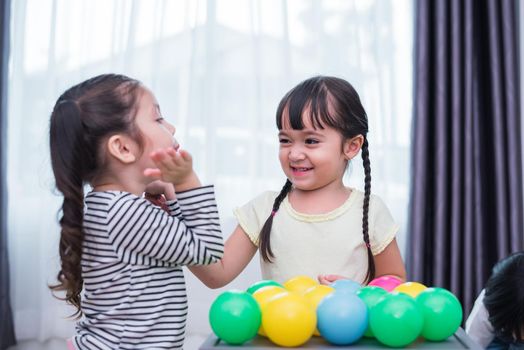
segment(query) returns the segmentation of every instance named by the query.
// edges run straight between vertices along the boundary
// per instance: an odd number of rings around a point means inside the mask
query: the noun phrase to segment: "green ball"
[[[423,326],[423,317],[415,300],[411,297],[403,293],[395,292],[384,295],[371,309],[370,316],[370,325],[373,333],[379,342],[391,347],[402,347],[407,345],[414,341],[420,334]]]
[[[252,294],[259,289],[260,289],[267,286],[278,286],[284,288],[283,285],[275,281],[271,280],[263,280],[256,282],[250,286],[247,290],[248,293]]]
[[[386,290],[380,287],[374,286],[366,286],[359,289],[355,294],[362,299],[365,303],[368,309],[368,312],[370,312],[371,308],[377,303],[380,298],[387,294]],[[369,324],[364,334],[365,337],[371,337],[369,338],[375,337],[373,333]]]
[[[227,343],[233,345],[240,345],[252,339],[256,335],[261,323],[261,312],[258,304],[252,295],[243,291],[231,290],[222,293],[217,297],[211,306],[209,314],[209,319],[211,327],[216,336]]]
[[[416,300],[423,315],[424,321],[424,325],[422,331],[422,336],[426,339],[432,341],[441,341],[446,339],[455,333],[459,327],[462,321],[463,314],[461,305],[458,299],[448,290],[441,288],[428,288],[422,292],[417,296]]]

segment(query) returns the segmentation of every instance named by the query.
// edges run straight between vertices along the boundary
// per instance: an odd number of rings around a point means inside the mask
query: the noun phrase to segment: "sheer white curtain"
[[[285,180],[277,160],[278,143],[274,117],[277,104],[284,94],[301,80],[317,74],[341,76],[351,82],[360,94],[370,120],[370,155],[372,171],[372,191],[383,198],[400,224],[405,227],[408,195],[411,100],[411,53],[413,12],[411,0],[295,1],[276,0],[140,1],[116,0],[16,0],[13,4],[8,133],[9,235],[12,298],[18,339],[64,337],[73,333],[73,323],[65,318],[71,311],[63,302],[53,299],[46,285],[54,281],[58,266],[58,237],[57,212],[62,200],[54,192],[48,150],[48,118],[55,100],[62,91],[73,84],[99,73],[116,72],[138,78],[156,94],[164,114],[176,126],[179,142],[194,154],[196,169],[204,183],[215,183],[226,238],[234,224],[231,210],[266,189],[279,190]],[[190,310],[188,333],[208,333],[207,309],[219,291],[210,291],[188,275]],[[254,261],[242,276],[225,289],[244,288],[259,278],[258,261]],[[363,188],[362,164],[358,160],[353,163],[347,181],[348,185]],[[403,228],[399,240],[403,248]]]

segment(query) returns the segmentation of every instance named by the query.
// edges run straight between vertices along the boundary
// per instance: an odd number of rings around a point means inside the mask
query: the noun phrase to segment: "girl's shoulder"
[[[125,205],[142,205],[150,202],[146,199],[129,192],[119,191],[115,191],[111,190],[109,191],[92,191],[86,194],[85,198],[85,202],[88,207],[95,205],[105,205],[109,207],[108,209],[111,209]]]
[[[356,188],[350,188],[351,190],[351,195],[349,196],[354,196],[355,200],[362,201],[363,201],[365,197],[365,193],[361,190]],[[384,201],[382,199],[379,195],[372,193],[370,195],[370,205],[376,204],[377,205],[381,206],[385,205]]]
[[[111,201],[123,199],[138,199],[142,198],[132,193],[123,191],[113,190],[108,190],[106,191],[91,191],[86,194],[85,199],[88,200],[92,200]]]
[[[84,200],[87,205],[101,205],[105,204],[108,205],[116,199],[120,197],[123,192],[117,191],[89,191],[85,196]]]
[[[253,200],[275,200],[279,193],[278,191],[274,191],[268,190],[266,191],[265,191],[256,196]]]

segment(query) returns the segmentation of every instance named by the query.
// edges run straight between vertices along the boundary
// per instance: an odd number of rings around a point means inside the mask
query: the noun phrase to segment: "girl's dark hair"
[[[345,140],[361,135],[365,138],[362,147],[362,156],[365,175],[365,194],[363,206],[363,240],[367,248],[368,260],[368,269],[365,281],[370,282],[375,277],[375,266],[369,238],[368,217],[371,188],[371,172],[367,137],[368,127],[367,116],[357,93],[350,83],[340,78],[324,76],[317,76],[304,81],[287,93],[281,101],[277,109],[276,118],[277,127],[281,131],[285,112],[292,129],[300,130],[304,128],[303,113],[308,110],[308,116],[313,127],[322,129],[326,126],[331,127],[339,131]],[[273,256],[270,245],[270,235],[273,217],[278,210],[282,201],[291,190],[292,185],[288,179],[274,202],[272,210],[260,233],[260,253],[265,261],[270,261]]]
[[[105,162],[104,152],[100,152],[103,142],[112,135],[119,133],[125,133],[134,137],[140,142],[140,134],[134,124],[134,119],[140,84],[138,81],[122,75],[104,74],[87,80],[70,88],[59,97],[52,112],[50,120],[50,149],[52,166],[57,188],[63,195],[60,220],[61,230],[59,249],[61,268],[57,276],[58,284],[48,286],[53,291],[66,291],[65,300],[77,308],[73,316],[82,316],[80,295],[83,283],[81,265],[83,237],[84,185],[89,183],[104,170]]]
[[[485,294],[483,302],[489,315],[489,320],[492,325],[496,335],[505,341],[512,342],[516,340],[520,341],[524,340],[523,328],[524,326],[524,252],[519,252],[513,254],[497,263],[493,269],[492,273],[485,286]]]

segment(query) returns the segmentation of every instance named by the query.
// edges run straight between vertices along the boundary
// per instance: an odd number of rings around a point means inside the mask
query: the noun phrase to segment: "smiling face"
[[[348,161],[358,154],[364,144],[367,131],[367,117],[357,93],[349,83],[339,78],[318,76],[305,80],[287,93],[280,102],[276,114],[276,123],[279,130],[280,144],[279,158],[283,170],[296,189],[313,190],[327,187],[338,190],[344,187],[342,179]]]
[[[282,169],[288,178],[293,184],[295,189],[309,191],[331,186],[343,186],[342,179],[349,158],[347,153],[349,142],[342,139],[342,135],[333,127],[315,128],[311,123],[310,118],[303,118],[303,129],[293,129],[288,120],[286,113],[283,113],[282,128],[279,133],[279,140],[280,144],[279,157]]]

